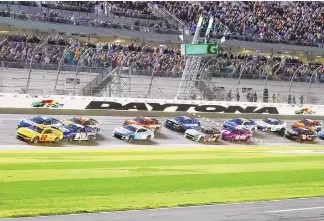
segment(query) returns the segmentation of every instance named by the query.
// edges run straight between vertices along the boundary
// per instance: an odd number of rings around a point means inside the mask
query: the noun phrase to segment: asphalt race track
[[[130,143],[126,141],[120,140],[112,137],[112,132],[114,128],[121,126],[126,118],[124,117],[114,117],[104,116],[92,117],[98,120],[101,125],[101,130],[97,136],[97,140],[94,142],[77,142],[69,143],[65,142],[61,144],[46,144],[30,145],[15,138],[17,123],[20,119],[31,117],[31,115],[0,115],[0,137],[1,143],[0,150],[9,149],[52,149],[49,147],[64,149],[77,149],[112,148],[135,148],[139,147],[144,148],[172,148],[181,147],[185,148],[192,147],[206,147],[250,145],[253,146],[260,145],[264,146],[268,145],[275,146],[282,146],[299,145],[299,143],[284,138],[277,134],[256,131],[253,135],[253,140],[247,143],[245,142],[233,143],[222,141],[215,144],[208,143],[202,144],[191,141],[183,137],[183,134],[172,131],[164,127],[160,132],[156,133],[155,138],[151,141],[134,141]],[[213,122],[201,119],[202,125],[216,127],[220,129],[222,124],[226,119],[212,119]],[[324,141],[318,140],[314,143],[305,145],[324,145]],[[61,120],[70,118],[72,116],[56,116],[56,118]],[[167,118],[158,118],[163,121]],[[287,124],[290,125],[291,121],[287,121]]]
[[[281,220],[308,221],[315,221],[324,220],[324,198],[304,198],[300,199],[275,201],[212,205],[165,209],[157,209],[137,211],[113,212],[108,212],[89,214],[81,214],[57,216],[8,219],[2,220],[13,220],[22,221],[26,220],[37,221],[63,221],[67,220],[72,221],[118,221],[124,220],[131,221],[149,221],[153,220],[160,221],[176,221],[180,220],[193,221],[277,221]],[[201,144],[185,139],[182,134],[163,128],[161,132],[156,133],[155,138],[149,142],[129,142],[116,139],[112,135],[112,130],[116,127],[121,126],[126,117],[97,117],[91,116],[100,122],[101,128],[96,141],[92,143],[86,142],[77,142],[69,143],[65,142],[59,145],[55,144],[29,145],[15,138],[17,122],[20,119],[31,117],[33,115],[0,115],[0,139],[1,141],[0,150],[44,150],[59,149],[63,150],[70,149],[98,149],[159,148],[222,147],[228,147],[245,145],[249,144],[251,147],[264,146],[280,146],[301,145],[286,139],[276,134],[256,131],[253,135],[253,141],[250,142],[232,143],[221,141],[215,144]],[[220,129],[222,124],[225,119],[210,119],[209,121],[201,119],[203,125],[216,127]],[[318,140],[313,144],[306,144],[310,146],[324,145],[324,141]],[[56,116],[56,118],[61,120],[70,118],[72,116]],[[158,118],[162,121],[167,118]],[[289,126],[291,121],[286,121]]]
[[[108,221],[153,221],[151,220],[160,221],[243,221],[322,221],[324,218],[324,198],[303,198],[301,199],[294,199],[277,201],[259,202],[228,204],[224,204],[204,206],[199,206],[165,209],[166,208],[159,209],[117,212],[108,212],[88,214],[82,214],[66,215],[46,217],[21,218],[15,219],[3,219],[3,221],[7,220],[22,221],[28,220],[37,221]]]

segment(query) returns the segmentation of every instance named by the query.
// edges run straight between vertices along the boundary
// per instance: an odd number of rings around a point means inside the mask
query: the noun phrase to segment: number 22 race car
[[[58,143],[63,140],[63,132],[60,131],[56,129],[44,126],[40,126],[34,125],[35,126],[26,127],[22,127],[17,130],[16,138],[25,141],[30,142],[35,144],[41,142],[53,142]]]

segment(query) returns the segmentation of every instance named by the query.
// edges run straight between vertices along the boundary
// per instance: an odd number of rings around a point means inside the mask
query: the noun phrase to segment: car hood
[[[265,122],[261,121],[256,121],[256,123],[259,127],[260,126],[266,127],[271,126],[271,125]]]
[[[28,128],[19,128],[17,131],[17,133],[20,133],[26,136],[31,137],[37,134],[38,133]]]
[[[187,129],[185,133],[195,136],[204,135],[206,135],[200,131],[193,129],[188,129],[188,131]]]
[[[232,132],[227,130],[221,130],[222,135],[231,136],[235,135],[236,134]]]
[[[130,135],[134,133],[135,132],[126,129],[122,127],[117,127],[119,128],[115,128],[114,131],[114,132],[124,135]]]
[[[29,119],[22,119],[24,120],[20,120],[19,123],[20,124],[31,125],[35,125],[37,124]]]
[[[173,118],[169,118],[168,121],[178,124],[180,124],[178,121]]]

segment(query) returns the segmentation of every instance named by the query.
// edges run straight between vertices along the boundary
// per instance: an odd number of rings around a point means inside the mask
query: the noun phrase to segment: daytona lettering
[[[210,105],[206,105],[184,104],[171,104],[147,103],[131,102],[123,105],[123,104],[115,102],[103,101],[92,101],[87,105],[86,109],[90,109],[123,110],[152,111],[166,111],[166,109],[173,107],[175,112],[187,112],[192,107],[196,112],[209,113],[237,113],[235,112],[242,113],[260,113],[279,114],[277,107],[264,107],[258,108],[258,106],[251,106],[243,107],[235,105],[236,106],[232,106]],[[149,110],[148,106],[152,108]]]

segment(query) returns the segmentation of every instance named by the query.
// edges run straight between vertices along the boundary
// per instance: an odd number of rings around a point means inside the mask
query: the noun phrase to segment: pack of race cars
[[[143,140],[150,140],[154,139],[155,133],[159,133],[164,127],[177,132],[183,133],[185,138],[197,142],[216,142],[221,140],[233,142],[236,141],[248,141],[252,140],[254,131],[269,132],[275,132],[287,138],[298,142],[309,141],[314,141],[317,137],[324,140],[324,131],[320,122],[314,120],[306,119],[293,122],[290,128],[287,127],[287,123],[278,119],[268,118],[258,121],[241,118],[235,118],[224,122],[220,130],[214,127],[202,126],[199,119],[183,116],[177,116],[179,117],[169,118],[164,123],[154,118],[146,117],[136,117],[132,119],[126,119],[121,127],[114,128],[112,136],[119,139],[128,141]],[[34,117],[20,120],[17,125],[17,130],[16,137],[21,140],[31,143],[51,142],[58,143],[65,140],[69,142],[78,141],[95,141],[97,135],[100,131],[100,123],[96,120],[91,118],[75,117],[61,121],[51,117],[36,116]]]

